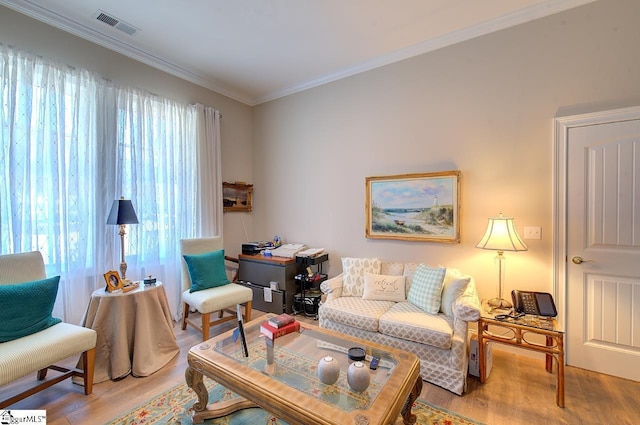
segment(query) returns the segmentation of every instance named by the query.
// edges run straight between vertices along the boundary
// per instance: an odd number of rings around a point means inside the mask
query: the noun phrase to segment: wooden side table
[[[480,382],[484,384],[486,379],[485,341],[491,341],[535,351],[545,353],[545,367],[547,372],[552,373],[553,367],[554,358],[557,364],[557,375],[556,404],[560,407],[564,407],[564,332],[559,330],[555,319],[529,315],[516,319],[510,318],[498,320],[494,314],[487,313],[483,305],[483,313],[478,322],[478,353]],[[540,344],[527,340],[527,334],[542,335],[545,339],[545,345]],[[508,331],[504,334],[497,334],[489,331],[489,325],[502,328]]]

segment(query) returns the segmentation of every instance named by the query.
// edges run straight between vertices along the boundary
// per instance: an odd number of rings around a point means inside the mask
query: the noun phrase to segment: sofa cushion
[[[403,270],[403,274],[406,278],[405,285],[405,291],[407,295],[408,295],[410,288],[412,284],[414,275],[417,268],[420,264],[418,263],[406,263],[404,266]]]
[[[443,287],[441,299],[440,312],[441,312],[449,316],[453,316],[453,305],[457,298],[461,296],[465,291],[470,281],[470,277],[462,275],[459,270],[452,268],[447,268],[443,283]]]
[[[385,275],[395,276],[399,276],[403,275],[404,269],[404,263],[398,262],[381,262],[380,274]]]
[[[365,272],[364,277],[364,290],[362,298],[368,300],[382,300],[399,302],[406,300],[405,291],[405,276],[394,276],[378,274],[374,274]]]
[[[341,297],[325,302],[320,308],[324,319],[361,329],[374,332],[378,332],[378,326],[379,318],[396,303],[389,301],[367,300],[358,297]]]
[[[343,274],[343,284],[342,297],[361,297],[364,289],[364,273],[367,272],[376,274],[380,274],[380,267],[381,261],[376,258],[342,258]]]
[[[413,282],[409,291],[407,298],[408,301],[430,314],[437,314],[440,309],[442,290],[444,277],[446,272],[445,268],[436,268],[420,264],[417,268],[413,278]]]
[[[452,344],[453,328],[453,318],[447,316],[443,314],[428,314],[418,307],[408,302],[397,303],[381,316],[379,322],[379,332],[386,335],[403,339],[444,349],[450,349]]]
[[[0,343],[7,342],[39,332],[61,322],[59,318],[53,318],[52,313],[57,294],[60,276],[24,283],[0,285],[0,298],[4,307],[0,311]]]

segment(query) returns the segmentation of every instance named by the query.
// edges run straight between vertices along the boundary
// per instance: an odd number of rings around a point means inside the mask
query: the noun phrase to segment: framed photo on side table
[[[123,283],[117,271],[110,271],[106,273],[105,272],[104,276],[106,283],[106,288],[107,292],[112,292],[123,288]]]
[[[460,243],[460,170],[442,172],[407,174],[366,178],[366,237],[374,239],[392,239],[410,241],[420,241]]]

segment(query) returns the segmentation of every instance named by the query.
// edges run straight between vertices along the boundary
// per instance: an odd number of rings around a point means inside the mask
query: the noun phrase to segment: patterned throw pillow
[[[420,265],[417,263],[406,263],[403,270],[403,275],[406,279],[405,284],[405,290],[406,296],[408,296],[415,272],[417,268]]]
[[[381,262],[380,274],[385,275],[395,276],[399,276],[403,275],[404,267],[404,263],[396,262],[386,262]]]
[[[342,258],[343,276],[343,285],[342,296],[349,296],[362,297],[364,290],[364,273],[367,272],[375,274],[379,274],[381,261],[377,258],[350,258],[346,257]]]
[[[405,301],[405,276],[382,275],[369,273],[364,273],[364,290],[362,298],[370,300],[382,300],[400,302]]]
[[[413,277],[413,281],[406,300],[430,314],[435,314],[439,313],[444,277],[447,269],[441,267],[435,268],[420,264],[417,268]]]

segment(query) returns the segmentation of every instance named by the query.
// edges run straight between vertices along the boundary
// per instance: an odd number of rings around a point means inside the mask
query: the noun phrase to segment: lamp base
[[[492,307],[498,309],[508,309],[512,308],[512,304],[508,301],[504,299],[495,297],[497,298],[489,299],[488,304]]]

